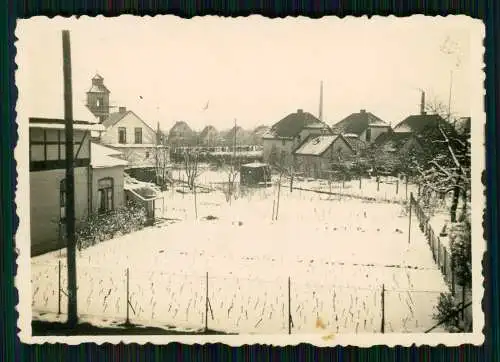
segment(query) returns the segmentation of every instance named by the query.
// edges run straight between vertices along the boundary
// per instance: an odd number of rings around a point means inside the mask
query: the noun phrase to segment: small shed
[[[163,196],[160,190],[153,186],[142,182],[135,182],[128,178],[126,183],[124,187],[127,201],[133,201],[143,205],[146,210],[146,215],[149,224],[153,224],[155,220],[155,201],[159,199],[163,199]]]
[[[266,163],[254,162],[240,166],[240,181],[241,185],[246,186],[257,186],[266,185],[271,182],[271,171],[269,165]]]

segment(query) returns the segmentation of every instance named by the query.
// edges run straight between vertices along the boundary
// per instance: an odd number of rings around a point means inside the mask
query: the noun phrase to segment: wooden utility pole
[[[288,279],[288,333],[290,336],[291,332],[292,324],[292,320],[291,315],[292,317],[291,310],[291,281],[289,276]]]
[[[208,330],[208,317],[209,303],[209,299],[208,280],[208,272],[206,272],[206,288],[205,307],[205,332],[209,331]]]
[[[62,31],[63,59],[64,95],[65,145],[66,143],[66,152],[65,156],[66,162],[66,219],[67,241],[67,258],[68,280],[68,317],[67,322],[70,327],[74,327],[78,323],[77,306],[77,286],[76,263],[75,223],[75,203],[74,180],[74,153],[73,120],[72,87],[70,35],[68,30]]]
[[[385,333],[385,286],[383,283],[382,287],[381,298],[381,307],[382,311],[381,324],[381,333]]]

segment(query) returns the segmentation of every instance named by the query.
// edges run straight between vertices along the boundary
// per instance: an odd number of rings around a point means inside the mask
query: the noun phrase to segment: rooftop
[[[353,113],[331,127],[336,132],[344,134],[345,133],[361,134],[366,128],[375,126],[376,127],[390,127],[389,124],[373,114],[363,109],[359,111],[361,112]]]
[[[444,122],[444,119],[440,116],[436,114],[421,114],[417,115],[413,115],[409,116],[399,123],[394,127],[394,133],[419,133],[430,126],[436,126],[440,122]]]
[[[321,135],[310,138],[299,147],[294,153],[301,155],[314,155],[318,156],[324,153],[340,135],[336,134],[337,135]]]
[[[251,163],[245,164],[240,167],[251,168],[257,168],[270,166],[266,163],[257,162],[253,162]]]
[[[32,128],[55,129],[59,129],[64,130],[66,126],[66,122],[64,119],[44,118],[29,118],[29,127]],[[73,123],[73,130],[80,130],[96,132],[101,132],[106,129],[100,124],[83,121],[76,121],[76,119]]]
[[[122,166],[127,166],[128,162],[122,159],[112,156],[119,156],[123,153],[112,149],[92,142],[91,145],[91,167],[95,169],[98,168],[104,168]]]
[[[298,135],[303,128],[311,126],[312,127],[323,127],[327,129],[329,128],[325,123],[321,121],[309,112],[304,112],[301,108],[296,112],[290,114],[278,122],[273,125],[266,133],[263,138],[293,138]]]

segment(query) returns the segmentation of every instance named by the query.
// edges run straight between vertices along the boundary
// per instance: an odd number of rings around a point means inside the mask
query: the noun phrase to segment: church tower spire
[[[104,84],[104,78],[97,73],[92,79],[92,83],[91,87],[87,93],[87,106],[90,111],[98,118],[101,124],[109,115],[110,113],[110,106],[109,102],[110,96],[110,92]]]

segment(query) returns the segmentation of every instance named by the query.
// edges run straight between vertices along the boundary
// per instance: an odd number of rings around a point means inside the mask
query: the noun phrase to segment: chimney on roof
[[[360,112],[361,113],[363,114],[367,112],[366,111],[365,109],[361,109]]]
[[[425,92],[423,91],[421,92],[421,96],[420,113],[421,115],[425,115],[426,114],[425,107]]]
[[[303,109],[298,109],[297,112],[298,113],[300,114],[303,113]]]
[[[120,106],[119,109],[119,113],[125,113],[126,111],[126,107],[122,106]]]

